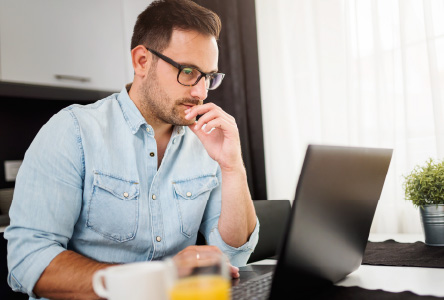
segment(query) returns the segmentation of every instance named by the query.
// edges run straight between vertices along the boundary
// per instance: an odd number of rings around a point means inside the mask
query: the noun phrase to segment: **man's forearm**
[[[100,263],[72,251],[64,251],[54,258],[42,274],[36,284],[33,291],[37,296],[53,299],[100,299],[94,292],[92,286],[92,277],[95,271],[111,266],[110,264]]]
[[[222,203],[221,214],[219,219],[218,228],[222,238],[227,244],[233,247],[238,247],[247,242],[256,225],[256,216],[247,181],[246,172],[242,165],[238,170],[222,171]]]

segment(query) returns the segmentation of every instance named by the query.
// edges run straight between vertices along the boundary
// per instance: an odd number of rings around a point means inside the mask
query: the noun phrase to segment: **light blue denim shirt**
[[[188,246],[195,244],[198,230],[202,232],[209,244],[218,246],[229,258],[233,265],[240,266],[246,263],[258,240],[259,222],[247,243],[238,248],[231,247],[222,240],[217,227],[221,208],[221,172],[218,164],[210,158],[195,134],[187,127],[175,126],[160,167],[158,169],[157,148],[153,129],[145,120],[124,88],[119,94],[115,94],[89,105],[73,105],[57,113],[42,128],[27,151],[17,177],[13,201],[10,211],[11,225],[5,230],[5,237],[8,241],[8,281],[13,290],[23,292],[35,297],[32,291],[41,274],[55,256],[68,249],[101,262],[123,263],[156,260],[173,255]]]

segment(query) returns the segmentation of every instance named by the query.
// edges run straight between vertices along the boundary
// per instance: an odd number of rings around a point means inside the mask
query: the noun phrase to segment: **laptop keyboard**
[[[268,299],[271,287],[272,280],[272,276],[273,272],[270,272],[240,284],[231,288],[231,300],[264,300]]]

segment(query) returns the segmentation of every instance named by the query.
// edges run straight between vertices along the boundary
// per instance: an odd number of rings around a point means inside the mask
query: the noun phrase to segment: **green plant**
[[[444,204],[444,161],[435,161],[430,158],[424,166],[416,166],[410,174],[403,177],[405,178],[404,187],[406,200],[412,201],[415,206],[420,207],[432,204]]]

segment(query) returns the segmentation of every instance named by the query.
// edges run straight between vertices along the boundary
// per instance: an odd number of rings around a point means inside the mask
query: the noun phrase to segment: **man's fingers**
[[[231,269],[230,267],[231,277],[234,278],[239,278],[240,276],[239,272],[239,268],[238,268],[234,266],[230,265]]]
[[[211,103],[208,103],[203,105],[195,106],[185,111],[188,114],[184,117],[190,120],[194,118],[198,115],[202,115],[201,116],[198,121],[196,121],[194,125],[189,125],[190,129],[199,136],[201,134],[200,130],[206,133],[210,133],[213,128],[218,128],[224,130],[230,130],[237,127],[235,120],[232,116],[228,114],[215,104]]]
[[[208,133],[214,128],[219,128],[223,130],[229,130],[229,129],[234,127],[235,126],[228,117],[229,115],[225,116],[221,116],[216,112],[208,112],[199,119],[195,124],[190,126],[193,130],[195,132],[201,129],[207,133]]]
[[[214,111],[209,111],[200,117],[198,121],[195,123],[194,128],[197,130],[199,130],[203,125],[216,118],[219,116],[218,112]]]
[[[207,133],[208,133],[214,128],[219,128],[223,130],[227,130],[230,125],[226,121],[219,118],[215,119],[214,119],[206,124],[206,127],[201,130],[203,130]]]
[[[223,255],[223,259],[227,265],[228,271],[232,278],[240,278],[239,268],[232,266],[228,259],[218,247],[214,246],[206,246],[189,246],[180,252],[173,258],[179,270],[179,276],[186,275],[191,272],[192,268],[197,267],[213,265],[221,262],[220,260],[221,256],[214,257],[214,253]]]
[[[201,115],[206,113],[210,111],[211,110],[215,110],[219,109],[222,110],[218,106],[212,103],[208,103],[201,105],[197,105],[185,111],[186,114],[185,118],[188,119],[192,119],[196,117],[197,115]]]

